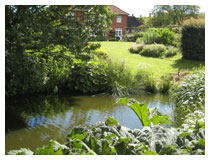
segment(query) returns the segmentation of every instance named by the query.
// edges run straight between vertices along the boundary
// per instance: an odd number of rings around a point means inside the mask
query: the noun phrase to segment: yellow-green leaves
[[[129,107],[133,110],[138,117],[141,122],[143,126],[150,126],[151,124],[156,125],[160,123],[161,124],[171,124],[169,117],[165,115],[158,115],[157,112],[157,108],[153,109],[149,109],[147,105],[145,104],[139,104],[139,102],[134,99],[122,98],[117,100],[117,104],[127,105]]]

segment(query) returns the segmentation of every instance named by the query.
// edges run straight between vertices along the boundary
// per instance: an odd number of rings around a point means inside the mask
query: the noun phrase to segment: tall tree
[[[161,26],[171,24],[176,24],[181,25],[183,21],[184,20],[188,18],[192,17],[196,18],[198,16],[200,7],[196,5],[160,5],[156,5],[153,10],[152,13],[153,17],[151,23],[153,23],[155,27],[156,26]]]
[[[5,60],[6,68],[5,66],[6,89],[7,91],[9,86],[12,91],[18,86],[22,89],[16,89],[19,90],[24,90],[22,84],[26,84],[30,80],[29,75],[33,76],[35,74],[32,67],[34,64],[32,61],[25,53],[26,50],[41,51],[41,49],[43,54],[43,48],[46,54],[56,46],[60,44],[61,48],[60,54],[67,50],[76,55],[81,53],[88,44],[88,40],[90,33],[104,33],[108,30],[108,26],[111,24],[112,18],[112,14],[110,8],[107,6],[101,6],[89,5],[77,6],[73,5],[69,6],[45,5],[31,5],[33,6],[25,5],[6,5],[5,8]],[[80,16],[75,15],[76,13],[80,13]],[[28,80],[26,83],[26,79]]]

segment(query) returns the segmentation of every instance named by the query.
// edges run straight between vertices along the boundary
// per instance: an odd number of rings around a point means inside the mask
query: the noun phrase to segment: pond
[[[129,107],[121,105],[113,105],[115,100],[112,96],[103,94],[99,95],[87,96],[33,96],[23,98],[6,100],[6,126],[5,151],[8,152],[9,150],[23,148],[29,148],[33,150],[44,145],[48,144],[50,139],[54,139],[61,143],[64,143],[68,134],[74,126],[83,125],[91,125],[99,121],[105,121],[107,117],[112,116],[117,120],[119,124],[127,127],[132,129],[137,128],[142,128],[141,123],[138,118],[135,114]],[[143,95],[139,97],[133,97],[142,103],[146,103],[150,108],[154,107],[158,107],[159,111],[164,114],[171,116],[173,115],[173,110],[168,100],[168,96],[156,94],[154,95]]]

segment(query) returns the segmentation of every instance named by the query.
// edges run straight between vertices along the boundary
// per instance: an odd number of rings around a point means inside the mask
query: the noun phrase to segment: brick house
[[[109,5],[109,6],[114,14],[118,15],[117,16],[113,18],[111,26],[112,30],[106,37],[107,40],[110,37],[120,37],[121,40],[122,38],[125,34],[127,29],[127,19],[129,14],[128,13],[113,5]]]
[[[129,15],[128,13],[113,5],[109,5],[109,6],[114,14],[118,15],[117,16],[113,18],[111,27],[112,29],[112,31],[108,34],[107,34],[105,38],[106,40],[110,38],[111,37],[118,37],[122,40],[127,31],[127,33],[137,32],[139,26],[142,25],[142,24],[139,19],[133,16],[134,15],[130,16]]]
[[[118,37],[122,40],[126,33],[131,33],[137,31],[137,28],[142,24],[137,18],[132,15],[133,16],[129,16],[129,14],[121,9],[114,5],[108,5],[113,13],[116,15],[113,19],[112,22],[111,26],[109,26],[113,29],[109,32],[111,33],[106,34],[104,38],[107,40],[110,38]],[[78,9],[74,9],[73,12],[74,16],[80,19],[82,19],[82,12],[84,12],[84,9],[83,11]],[[94,34],[90,36],[98,36]]]

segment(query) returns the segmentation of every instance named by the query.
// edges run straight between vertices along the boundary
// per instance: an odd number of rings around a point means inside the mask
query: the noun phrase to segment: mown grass
[[[162,76],[163,77],[169,74],[174,73],[178,73],[178,70],[181,69],[181,72],[191,71],[194,67],[204,66],[204,62],[190,60],[186,60],[182,59],[182,55],[177,55],[171,58],[164,58],[164,59],[148,57],[141,56],[138,54],[131,54],[128,50],[131,46],[135,44],[134,42],[98,42],[101,44],[101,48],[107,51],[112,60],[117,61],[124,61],[125,63],[134,75],[138,72],[139,67],[143,68],[153,74],[153,75],[156,80],[160,80]]]

